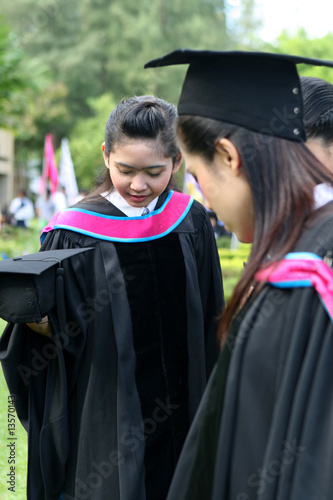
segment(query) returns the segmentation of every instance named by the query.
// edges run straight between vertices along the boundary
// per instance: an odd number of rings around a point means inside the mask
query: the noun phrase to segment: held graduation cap
[[[65,318],[65,307],[63,285],[64,270],[61,264],[64,260],[94,248],[88,248],[80,249],[63,249],[40,252],[0,261],[0,317],[9,322],[20,323],[40,322],[55,306],[63,322]]]
[[[178,115],[195,115],[232,123],[260,133],[271,135],[299,142],[306,139],[303,121],[303,109],[299,76],[295,65],[301,63],[312,65],[333,67],[333,61],[327,61],[296,56],[261,52],[227,51],[221,52],[215,51],[180,49],[147,63],[144,68],[185,64],[189,64],[178,105]]]

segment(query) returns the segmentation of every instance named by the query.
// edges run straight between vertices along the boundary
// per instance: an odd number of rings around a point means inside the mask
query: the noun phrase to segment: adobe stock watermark
[[[250,161],[254,161],[260,151],[261,153],[271,141],[276,137],[281,137],[281,133],[286,129],[294,125],[293,131],[295,138],[300,136],[301,132],[297,125],[298,121],[297,114],[299,113],[294,111],[298,109],[296,106],[292,112],[288,111],[287,107],[284,106],[280,109],[274,107],[271,111],[272,115],[271,116],[268,127],[261,128],[258,133],[258,139],[255,145],[251,144],[245,140],[242,145],[242,154],[245,160]]]
[[[281,474],[283,468],[294,463],[300,455],[300,454],[306,450],[306,447],[298,445],[296,439],[293,439],[292,442],[282,441],[283,449],[277,459],[270,461],[265,468],[260,468],[248,477],[247,483],[250,487],[255,488],[255,494],[258,495],[264,492],[269,484],[273,483]],[[251,498],[246,492],[242,492],[237,495],[235,500],[251,500]]]
[[[6,471],[7,486],[7,490],[13,493],[17,492],[16,491],[16,464],[17,460],[16,453],[17,442],[16,429],[16,418],[15,399],[15,395],[9,395],[8,398],[7,421],[8,430],[8,434],[6,447],[7,451],[7,459],[8,467]]]
[[[64,494],[64,500],[89,500],[95,491],[101,487],[104,481],[110,477],[114,473],[118,473],[118,467],[126,463],[125,452],[117,450],[111,450],[106,459],[100,462],[93,461],[90,468],[90,472],[84,480],[78,477],[75,479],[75,498],[68,494]],[[179,408],[179,404],[172,404],[168,396],[164,402],[158,398],[155,401],[156,405],[150,417],[144,419],[142,425],[137,427],[131,426],[129,430],[125,431],[120,437],[119,441],[126,450],[126,452],[133,453],[145,442],[147,438],[155,433],[159,424],[168,420],[175,411]]]

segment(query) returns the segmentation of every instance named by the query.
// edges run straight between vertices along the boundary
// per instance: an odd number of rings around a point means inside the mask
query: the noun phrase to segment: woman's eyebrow
[[[115,164],[121,166],[132,169],[137,169],[137,167],[132,166],[122,162],[114,161]],[[143,167],[142,169],[159,168],[168,166],[165,164],[159,164],[157,165],[151,165]]]

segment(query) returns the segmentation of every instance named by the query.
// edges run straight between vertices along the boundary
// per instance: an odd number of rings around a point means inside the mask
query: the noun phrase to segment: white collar
[[[333,186],[329,184],[323,183],[316,185],[314,189],[314,210],[321,208],[324,205],[328,203],[333,200]]]
[[[129,217],[136,217],[141,216],[144,209],[148,208],[150,213],[154,210],[158,200],[158,197],[156,198],[145,207],[134,207],[128,204],[126,200],[114,189],[110,193],[106,192],[100,194],[103,196],[115,206],[122,212]]]

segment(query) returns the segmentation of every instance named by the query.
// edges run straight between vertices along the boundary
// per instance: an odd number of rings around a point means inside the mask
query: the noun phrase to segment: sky
[[[299,27],[303,27],[311,38],[320,38],[329,32],[333,32],[333,0],[256,0],[258,16],[263,22],[263,27],[259,33],[262,39],[268,42],[272,42],[276,39],[283,29],[287,29],[291,35],[295,33]],[[229,5],[237,17],[237,7],[239,4],[239,0],[228,0]]]

